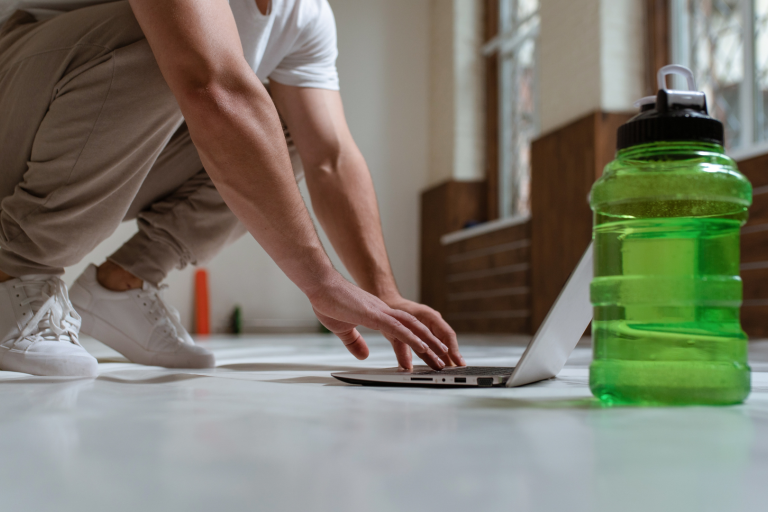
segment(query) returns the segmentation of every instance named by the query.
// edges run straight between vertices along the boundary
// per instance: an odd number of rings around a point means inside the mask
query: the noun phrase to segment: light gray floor
[[[384,338],[369,336],[372,358],[359,364],[332,337],[316,336],[254,336],[238,339],[215,339],[205,344],[216,352],[220,367],[210,371],[177,371],[131,365],[95,341],[86,344],[102,361],[100,378],[89,381],[69,381],[0,372],[0,511],[52,510],[57,511],[224,511],[247,510],[280,511],[498,511],[732,511],[768,509],[768,372],[768,341],[752,344],[753,393],[743,406],[711,408],[599,408],[587,389],[589,348],[578,347],[559,379],[517,389],[365,388],[340,384],[329,376],[330,371],[362,366],[392,366],[393,357]],[[521,339],[481,337],[463,339],[463,352],[470,364],[499,366],[512,364],[522,353]]]

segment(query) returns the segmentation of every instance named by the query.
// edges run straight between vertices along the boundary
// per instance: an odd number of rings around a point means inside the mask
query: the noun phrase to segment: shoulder
[[[309,87],[338,90],[338,76],[336,68],[336,59],[338,54],[335,22],[332,10],[327,0],[272,0],[276,2],[283,2],[285,21],[283,33],[291,41],[290,47],[270,77],[283,84],[301,87]]]
[[[335,24],[332,10],[328,0],[282,0],[284,7],[287,21],[297,29],[310,31],[331,27],[335,28]]]

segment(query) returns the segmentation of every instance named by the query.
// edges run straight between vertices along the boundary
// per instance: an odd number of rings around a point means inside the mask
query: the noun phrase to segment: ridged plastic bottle
[[[661,404],[733,404],[742,402],[750,392],[750,370],[747,364],[747,337],[740,327],[739,313],[743,289],[739,273],[739,229],[746,221],[752,193],[751,184],[738,170],[734,161],[724,154],[721,124],[707,115],[703,93],[663,90],[664,74],[688,70],[670,66],[661,70],[659,96],[641,99],[642,111],[619,130],[619,153],[592,188],[591,205],[594,212],[595,275],[590,289],[594,308],[593,331],[594,358],[590,370],[590,388],[595,396],[608,403]],[[694,88],[689,74],[689,89]]]

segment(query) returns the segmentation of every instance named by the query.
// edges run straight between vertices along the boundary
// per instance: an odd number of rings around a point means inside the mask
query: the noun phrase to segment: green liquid
[[[739,275],[739,230],[743,221],[741,217],[707,217],[635,218],[597,214],[595,230],[595,277],[590,288],[595,312],[593,324],[594,359],[590,369],[590,388],[595,396],[608,403],[669,404],[733,404],[742,402],[750,392],[750,370],[747,364],[747,336],[740,328],[739,311],[742,295],[742,284]]]

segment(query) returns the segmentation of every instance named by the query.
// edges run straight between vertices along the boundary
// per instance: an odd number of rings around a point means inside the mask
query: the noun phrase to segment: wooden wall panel
[[[516,311],[521,315],[529,312],[529,295],[526,289],[522,291],[516,291],[497,296],[484,296],[462,299],[454,299],[449,294],[449,302],[447,310],[448,318],[460,318],[464,313],[477,312],[482,313]]]
[[[446,268],[446,258],[440,239],[442,235],[461,229],[470,221],[479,222],[485,221],[486,209],[486,190],[484,182],[464,182],[450,181],[432,188],[421,194],[421,275],[420,279],[421,301],[441,312],[445,310],[446,284],[445,278]]]
[[[459,333],[529,333],[529,317],[514,317],[499,315],[485,318],[454,319],[451,323],[452,327]]]
[[[616,129],[634,115],[629,113],[606,113],[598,112],[589,115],[534,141],[532,147],[531,207],[531,243],[532,330],[538,328],[591,239],[592,215],[587,199],[592,185],[615,155]]]
[[[467,252],[490,247],[494,247],[508,242],[511,240],[523,240],[530,239],[530,222],[526,222],[520,224],[477,236],[452,243],[446,246],[446,251],[447,255],[463,254]]]
[[[662,67],[670,63],[670,24],[669,20],[670,10],[670,0],[646,0],[646,58],[646,72],[647,76],[646,95],[656,95],[658,90],[656,72]]]
[[[446,300],[443,313],[447,321],[459,332],[530,333],[530,305],[531,301],[530,286],[530,222],[519,224],[451,243],[445,245],[446,261]]]
[[[768,301],[768,261],[763,265],[746,266],[741,272],[741,276],[743,280],[744,291],[744,295],[747,300],[752,299],[763,299]]]
[[[741,312],[742,327],[751,338],[768,337],[768,155],[763,155],[737,163],[740,169],[750,180],[753,186],[753,204],[749,212],[749,220],[742,230],[741,251],[742,270],[741,274],[744,285],[744,302]]]
[[[595,150],[596,137],[594,115],[590,115],[533,142],[531,160],[532,164],[531,181],[532,254],[531,267],[532,289],[532,329],[538,328],[591,238],[592,215],[586,199],[596,175],[597,164]]]
[[[749,215],[748,226],[751,226],[761,224],[768,224],[768,187],[761,187],[762,190],[759,189],[755,190],[753,197],[753,203],[749,211]]]
[[[447,276],[447,293],[452,294],[500,289],[522,287],[530,287],[530,265],[527,263],[509,269],[505,272],[497,273],[493,275],[479,275],[469,276],[465,279],[461,279],[462,275],[457,275]]]
[[[747,226],[742,230],[741,237],[741,258],[742,264],[760,262],[768,262],[768,224],[760,225]]]
[[[470,258],[454,261],[449,257],[447,260],[447,271],[449,276],[456,274],[495,268],[511,266],[517,264],[527,264],[530,260],[529,242],[528,240],[526,246],[514,249],[509,249],[515,243],[504,244],[493,254],[479,256],[475,254],[469,254]]]
[[[755,189],[762,187],[768,186],[768,154],[762,155],[738,162],[739,169],[750,181]]]
[[[768,301],[764,300],[750,299],[746,299],[741,309],[741,324],[742,328],[748,336],[751,342],[752,341],[768,338],[768,329],[766,329],[766,318],[768,318]]]

